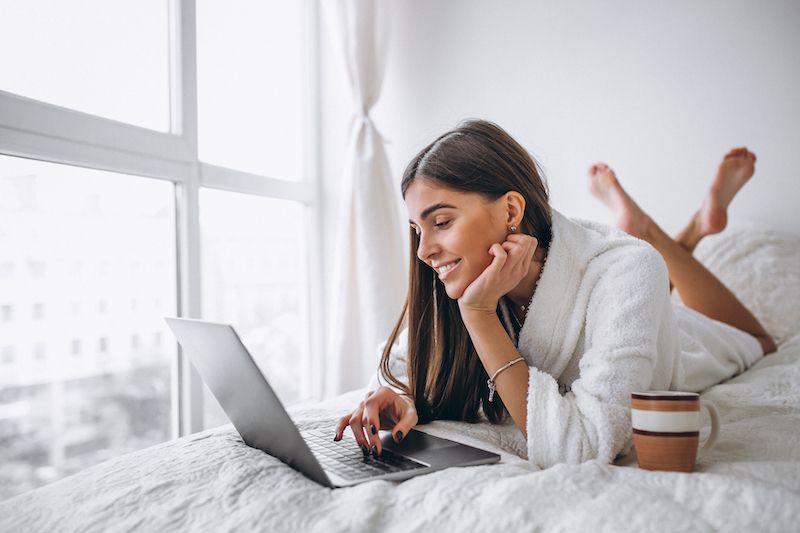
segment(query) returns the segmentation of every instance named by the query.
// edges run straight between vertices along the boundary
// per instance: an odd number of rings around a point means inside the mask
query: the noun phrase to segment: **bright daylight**
[[[799,4],[791,0],[663,2],[419,0],[0,0],[0,531],[659,531],[794,531],[800,499],[800,191],[793,154],[800,141]]]

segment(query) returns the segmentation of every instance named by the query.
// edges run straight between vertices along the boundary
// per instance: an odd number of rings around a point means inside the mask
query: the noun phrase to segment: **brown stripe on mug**
[[[641,469],[650,470],[661,470],[683,472],[692,472],[695,467],[699,436],[682,436],[678,434],[668,434],[664,436],[657,434],[649,435],[634,431],[633,437],[637,455],[637,461]]]
[[[707,408],[711,417],[712,428],[704,448],[710,448],[715,443],[719,427],[719,416],[714,405],[700,398],[698,393],[656,390],[647,392],[631,392],[631,415],[632,435],[640,469],[692,472],[696,462],[700,431],[699,416],[701,408]]]
[[[699,437],[699,431],[679,432],[658,432],[642,430],[633,428],[633,433],[639,435],[659,437]]]
[[[639,410],[668,412],[691,411],[700,411],[700,403],[697,399],[693,400],[680,399],[679,401],[659,401],[653,399],[659,397],[647,397],[647,399],[640,399],[634,396],[631,401],[631,408]]]
[[[647,400],[686,401],[699,401],[699,396],[695,394],[683,394],[661,395],[642,394],[636,393],[632,393],[631,397],[636,399]]]

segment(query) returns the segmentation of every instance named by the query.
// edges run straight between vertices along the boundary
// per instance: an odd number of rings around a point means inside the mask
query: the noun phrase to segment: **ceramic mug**
[[[690,472],[694,470],[698,448],[701,407],[708,409],[712,424],[710,433],[702,449],[710,449],[716,442],[720,424],[718,412],[714,406],[706,401],[701,401],[698,393],[671,391],[649,391],[647,392],[632,392],[631,397],[631,413],[634,444],[639,465],[641,469]]]

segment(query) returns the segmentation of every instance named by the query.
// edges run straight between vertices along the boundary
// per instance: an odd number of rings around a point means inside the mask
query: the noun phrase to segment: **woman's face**
[[[480,194],[455,191],[438,185],[428,180],[417,178],[412,183],[405,194],[405,201],[409,215],[409,222],[419,236],[420,241],[417,253],[419,259],[435,270],[451,299],[458,299],[464,291],[490,264],[493,258],[488,252],[492,244],[503,242],[508,232],[507,221],[508,214],[502,197],[494,201],[488,200]]]

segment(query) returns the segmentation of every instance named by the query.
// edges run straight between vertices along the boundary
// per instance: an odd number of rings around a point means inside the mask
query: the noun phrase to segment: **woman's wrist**
[[[462,318],[472,318],[476,319],[496,317],[497,302],[493,305],[483,305],[465,304],[459,301],[459,308]]]

